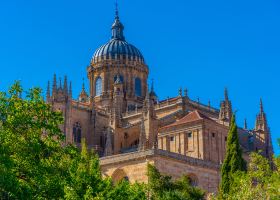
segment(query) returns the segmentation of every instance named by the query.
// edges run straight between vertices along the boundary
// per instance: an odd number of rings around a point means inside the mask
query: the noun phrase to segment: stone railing
[[[171,158],[185,162],[190,163],[188,164],[199,166],[215,169],[219,169],[220,166],[219,165],[214,163],[210,161],[206,161],[201,159],[194,158],[189,156],[187,156],[180,154],[171,152],[164,150],[156,149],[155,151],[157,155],[158,155]]]
[[[219,110],[215,108],[211,107],[210,107],[207,105],[200,103],[202,102],[198,102],[191,100],[189,100],[188,103],[194,107],[197,108],[203,109],[203,110],[215,113],[219,113]]]
[[[128,153],[121,154],[110,156],[100,158],[101,167],[103,165],[108,165],[112,164],[125,162],[128,161],[141,159],[149,157],[160,156],[169,158],[181,161],[182,162],[188,163],[191,165],[205,167],[218,170],[221,166],[212,162],[199,159],[187,156],[180,154],[167,151],[158,149],[151,149],[149,150],[143,151],[139,151]]]

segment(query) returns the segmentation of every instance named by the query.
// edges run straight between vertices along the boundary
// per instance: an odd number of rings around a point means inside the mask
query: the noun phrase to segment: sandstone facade
[[[178,96],[159,101],[152,85],[149,91],[147,82],[149,73],[149,69],[145,62],[144,58],[137,48],[126,42],[123,33],[124,27],[119,19],[117,10],[112,30],[112,37],[109,42],[97,49],[87,69],[87,74],[90,84],[90,90],[88,95],[83,84],[82,90],[77,100],[72,97],[72,86],[66,78],[58,84],[55,76],[51,87],[48,83],[47,102],[52,105],[53,109],[62,112],[66,122],[61,127],[66,137],[66,143],[74,143],[79,146],[82,138],[85,138],[88,147],[95,150],[100,156],[103,176],[112,176],[113,180],[117,181],[124,178],[132,182],[147,182],[147,163],[154,164],[162,173],[170,175],[175,178],[185,175],[190,176],[193,185],[200,187],[209,192],[217,192],[220,177],[219,169],[225,155],[227,137],[232,110],[231,102],[226,91],[219,110],[209,104],[205,105],[188,97],[187,90],[179,89]],[[261,150],[264,156],[272,158],[273,151],[271,143],[270,132],[261,101],[260,110],[256,120],[256,127],[252,130],[248,130],[246,124],[239,131],[240,143],[244,153],[244,157],[248,160],[248,152]]]

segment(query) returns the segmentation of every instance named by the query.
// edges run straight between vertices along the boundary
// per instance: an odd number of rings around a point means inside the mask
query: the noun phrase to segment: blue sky
[[[237,114],[239,125],[243,125],[243,119],[247,118],[249,127],[253,128],[256,114],[259,110],[259,99],[262,97],[273,136],[275,151],[279,154],[279,149],[276,144],[276,138],[280,138],[280,106],[279,78],[280,72],[280,4],[278,0],[234,0],[230,1],[218,0],[211,1],[207,0],[177,0],[173,1],[159,0],[119,1],[121,20],[125,26],[125,35],[127,40],[139,48],[143,54],[150,69],[150,79],[155,78],[155,89],[160,99],[177,95],[179,86],[188,88],[190,97],[195,99],[199,97],[201,102],[206,103],[210,100],[217,108],[223,96],[224,87],[228,88],[234,109],[238,110]],[[114,0],[83,0],[79,1],[69,0],[51,0],[45,1],[31,0],[27,1],[11,0],[12,1],[0,1],[0,90],[5,90],[16,80],[21,80],[25,88],[36,86],[46,88],[47,82],[55,73],[59,76],[67,75],[73,82],[73,91],[76,98],[81,89],[83,76],[86,78],[86,69],[95,50],[110,38],[110,29],[114,16]]]

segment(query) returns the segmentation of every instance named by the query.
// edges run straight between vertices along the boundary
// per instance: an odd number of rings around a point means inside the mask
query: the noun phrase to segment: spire
[[[260,100],[260,111],[256,118],[256,125],[255,129],[257,130],[261,130],[266,131],[268,130],[268,126],[265,111],[264,113],[263,102],[261,98]]]
[[[154,79],[152,79],[150,93],[149,92],[150,96],[151,98],[152,96],[152,98],[156,103],[157,97],[157,96],[154,90]]]
[[[247,126],[247,119],[245,117],[244,124],[244,128],[246,131],[248,127]]]
[[[64,90],[64,94],[67,95],[68,93],[68,87],[67,80],[67,76],[64,77],[64,82],[63,86]]]
[[[219,119],[223,121],[227,121],[229,122],[231,121],[232,113],[232,105],[230,100],[229,99],[228,94],[228,90],[226,87],[224,90],[224,99],[225,100],[221,101],[220,108]]]
[[[180,86],[178,93],[179,91],[179,96],[182,97],[182,88]]]
[[[263,105],[262,98],[260,100],[260,113],[264,113]]]
[[[186,87],[184,90],[184,96],[187,97],[188,95],[188,91]]]
[[[85,86],[84,79],[83,77],[82,90],[83,91],[85,92]]]
[[[115,11],[115,20],[112,26],[112,39],[125,40],[124,36],[123,35],[124,26],[122,24],[119,19],[119,15],[118,4],[116,0],[115,8],[116,6]]]
[[[154,79],[152,79],[151,88],[151,92],[154,92]]]
[[[70,80],[69,89],[69,97],[72,98],[72,82]]]
[[[47,101],[50,97],[50,81],[48,81],[47,90]]]
[[[85,90],[84,78],[83,77],[82,90],[79,96],[79,100],[82,102],[86,102],[88,100],[88,96]]]
[[[56,95],[57,87],[57,83],[56,74],[54,74],[53,79],[53,83],[52,92],[52,96],[55,96]]]
[[[229,99],[228,96],[228,92],[227,88],[225,88],[224,93],[225,102],[226,101],[230,100]]]
[[[62,85],[61,76],[59,79],[59,89],[62,89]]]

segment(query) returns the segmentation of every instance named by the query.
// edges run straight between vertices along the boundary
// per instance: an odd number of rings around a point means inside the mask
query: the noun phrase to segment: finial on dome
[[[115,7],[116,7],[115,10],[115,20],[112,26],[112,39],[126,40],[125,39],[123,35],[124,26],[122,24],[119,19],[119,15],[118,4],[117,0],[116,0]]]
[[[115,5],[115,19],[119,19],[119,15],[118,6],[118,1],[116,0]]]

